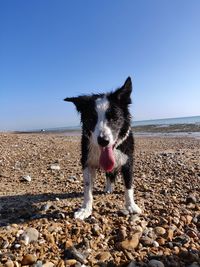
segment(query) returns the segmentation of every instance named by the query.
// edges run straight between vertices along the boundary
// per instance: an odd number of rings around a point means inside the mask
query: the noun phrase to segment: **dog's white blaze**
[[[109,107],[109,102],[106,96],[96,99],[95,103],[96,102],[95,108],[97,113],[98,119],[97,123],[94,130],[93,137],[93,138],[96,144],[98,136],[104,137],[105,139],[109,141],[109,145],[113,145],[114,144],[114,140],[112,132],[110,128],[108,127],[106,118],[105,114]]]

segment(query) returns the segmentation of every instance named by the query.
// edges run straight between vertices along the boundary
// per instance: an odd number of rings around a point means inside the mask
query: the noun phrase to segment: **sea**
[[[158,119],[146,120],[134,121],[133,119],[132,125],[135,126],[140,126],[157,125],[167,125],[184,124],[195,124],[200,125],[200,116],[193,116],[189,117],[184,117],[172,118]]]
[[[148,126],[152,126],[152,125],[158,128],[163,126],[166,127],[173,125],[182,125],[186,124],[187,125],[194,125],[200,127],[200,116],[192,116],[190,117],[185,117],[173,118],[157,119],[147,120],[143,120],[137,121],[139,120],[134,120],[132,121],[132,125],[133,127]],[[77,125],[75,126],[70,126],[50,128],[39,129],[26,131],[19,131],[22,132],[67,132],[80,132],[81,128],[81,125]]]

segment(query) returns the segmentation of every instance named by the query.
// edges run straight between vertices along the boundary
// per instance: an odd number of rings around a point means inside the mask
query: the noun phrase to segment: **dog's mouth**
[[[100,166],[107,172],[111,172],[113,170],[115,162],[114,153],[113,151],[114,147],[115,146],[111,146],[101,147],[100,145],[101,153],[99,161]]]

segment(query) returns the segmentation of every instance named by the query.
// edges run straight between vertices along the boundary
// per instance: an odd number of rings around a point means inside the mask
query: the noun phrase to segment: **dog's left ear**
[[[132,90],[132,82],[130,77],[128,77],[125,82],[123,86],[111,94],[112,96],[113,97],[118,101],[123,104],[131,104],[131,97],[130,97]]]

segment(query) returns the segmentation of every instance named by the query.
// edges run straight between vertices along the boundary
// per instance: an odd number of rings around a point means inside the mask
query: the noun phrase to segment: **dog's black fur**
[[[131,115],[129,111],[129,105],[131,102],[132,83],[130,77],[128,77],[123,86],[113,92],[106,94],[97,94],[80,96],[78,97],[66,98],[65,101],[73,102],[81,116],[82,130],[82,136],[81,145],[82,153],[81,162],[83,170],[87,169],[100,168],[98,160],[94,162],[88,160],[91,155],[91,147],[94,147],[98,153],[98,147],[105,147],[111,145],[113,146],[113,152],[115,159],[115,164],[113,170],[106,173],[107,182],[111,184],[113,183],[118,172],[120,171],[124,180],[125,188],[127,190],[131,190],[133,182],[133,161],[134,141],[131,126]],[[104,116],[101,123],[106,122],[105,130],[101,125],[99,117]],[[126,203],[126,207],[133,204],[137,206],[134,202],[134,200],[126,200],[131,203]],[[98,100],[103,108],[104,113],[98,109]],[[76,216],[79,218],[83,219],[89,216]],[[87,208],[85,201],[82,210]],[[135,212],[133,206],[131,212]],[[105,109],[104,104],[107,105]]]

